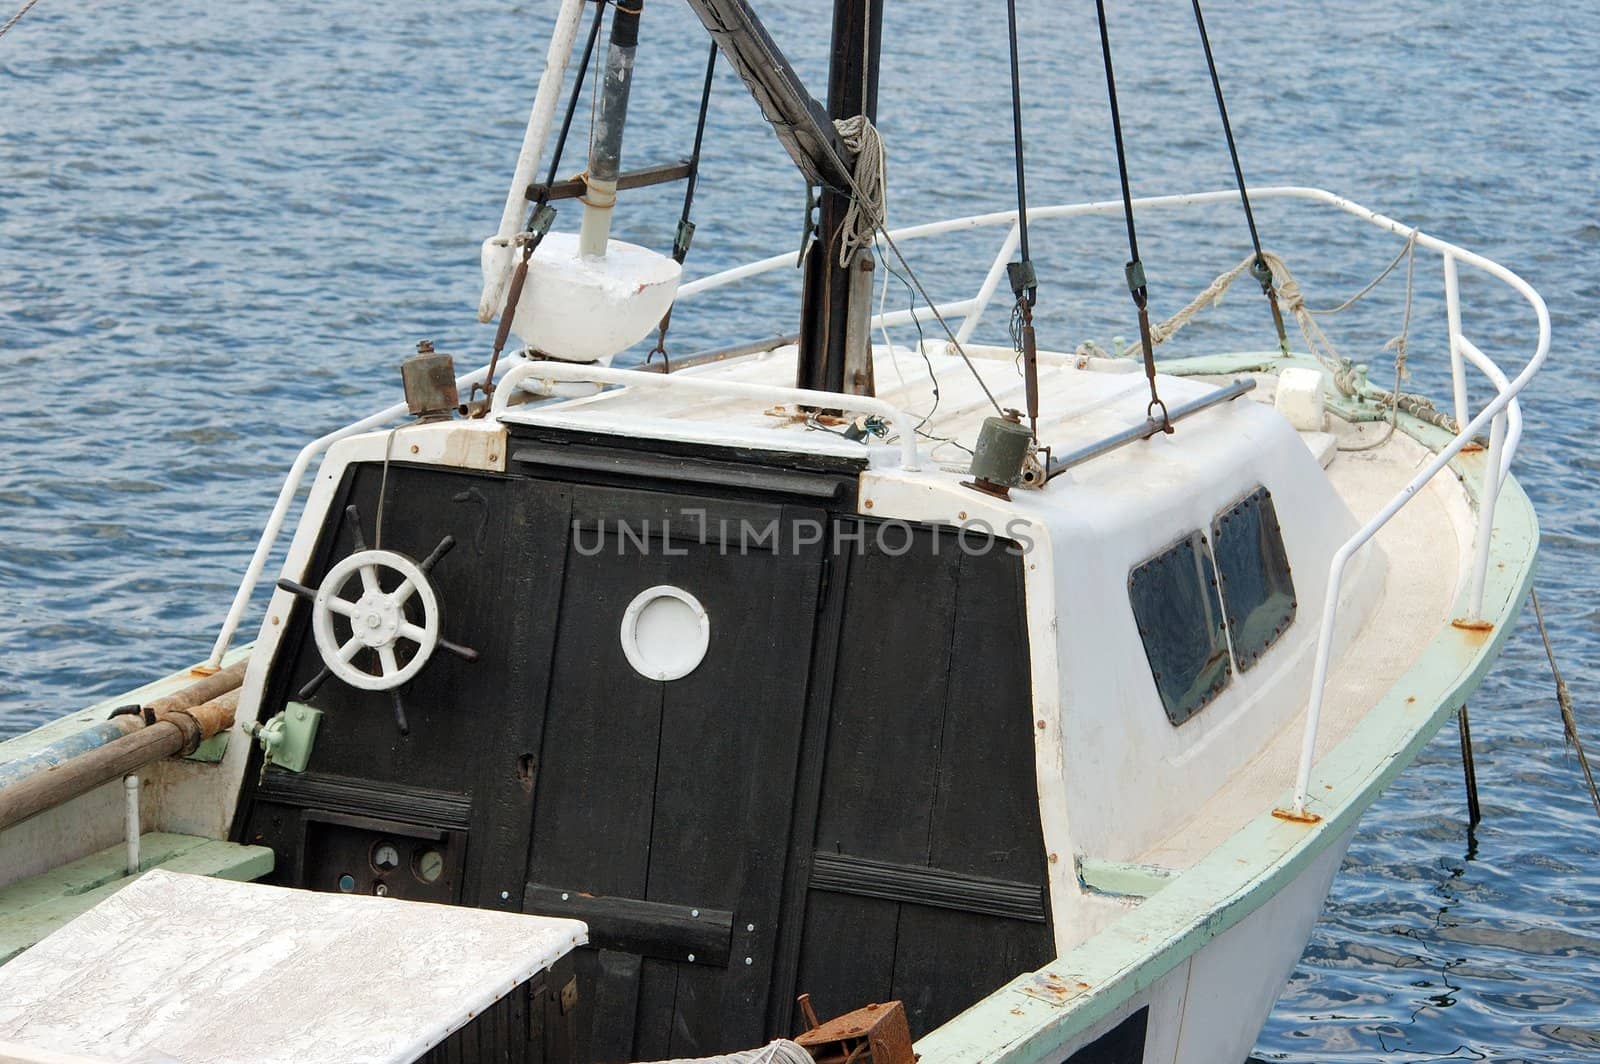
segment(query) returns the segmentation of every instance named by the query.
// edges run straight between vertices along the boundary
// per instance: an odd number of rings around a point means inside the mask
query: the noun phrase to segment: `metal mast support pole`
[[[615,4],[603,86],[585,183],[588,188],[583,199],[584,209],[579,238],[579,254],[586,257],[603,257],[606,252],[620,171],[622,140],[638,38],[639,22],[644,0]]]
[[[586,0],[562,0],[537,92],[495,238],[502,250],[504,268],[510,268],[511,242],[519,230],[527,203],[527,190],[543,154],[575,41]],[[478,321],[488,322],[500,308],[496,284],[486,284],[478,308]]]
[[[873,395],[870,371],[870,347],[866,354],[866,372],[846,372],[850,353],[850,338],[868,338],[871,308],[870,251],[863,251],[869,263],[839,263],[839,237],[851,199],[850,188],[823,185],[817,236],[805,254],[801,336],[796,378],[797,388]],[[836,120],[862,115],[876,121],[883,0],[835,0],[828,96],[828,117]]]

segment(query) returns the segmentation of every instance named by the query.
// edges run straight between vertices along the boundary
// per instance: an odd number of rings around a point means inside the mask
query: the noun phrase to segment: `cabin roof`
[[[745,398],[666,389],[613,388],[595,395],[513,407],[501,415],[502,422],[588,432],[855,458],[882,469],[899,464],[898,449],[884,436],[856,442],[839,435],[839,423],[812,423],[792,405],[774,406]],[[925,469],[964,472],[983,421],[996,411],[962,357],[931,341],[922,349],[878,346],[873,353],[878,397],[908,413],[920,425],[918,447]],[[1149,392],[1138,362],[1128,359],[1085,358],[1041,351],[1039,371],[1041,400],[1040,439],[1060,456],[1145,422]],[[793,381],[796,348],[791,344],[759,355],[677,371],[686,376],[752,384],[787,385]],[[1009,349],[968,345],[968,357],[1001,408],[1025,408],[1022,375]],[[1195,380],[1162,376],[1159,381],[1162,397],[1171,406],[1207,394],[1215,385]]]

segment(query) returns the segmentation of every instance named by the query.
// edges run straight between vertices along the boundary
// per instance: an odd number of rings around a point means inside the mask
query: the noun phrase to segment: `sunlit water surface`
[[[204,656],[292,454],[310,437],[398,398],[397,362],[424,336],[476,365],[493,335],[475,321],[478,243],[496,223],[555,3],[107,3],[44,0],[0,44],[0,737],[20,731]],[[1516,472],[1539,508],[1545,534],[1539,587],[1580,712],[1599,748],[1594,470],[1600,169],[1594,69],[1600,5],[1451,0],[1219,5],[1209,15],[1250,179],[1327,187],[1506,262],[1548,297],[1555,327],[1550,369],[1526,397],[1527,431]],[[1368,814],[1298,971],[1257,1045],[1263,1060],[1303,1061],[1600,1060],[1600,827],[1580,792],[1533,623],[1525,616],[1473,708],[1485,822],[1468,835],[1454,727],[1447,728]],[[880,123],[890,148],[891,217],[900,224],[1012,205],[1003,6],[938,1],[890,6]],[[1226,187],[1231,179],[1186,3],[1113,4],[1133,182],[1140,194]],[[1112,198],[1116,180],[1090,4],[1021,0],[1033,203]],[[796,245],[803,187],[733,75],[724,70],[711,117],[690,274],[705,273]],[[1037,230],[1042,342],[1056,347],[1132,334],[1118,222]],[[654,2],[647,13],[626,156],[631,164],[675,158],[687,149],[706,45],[684,6]],[[1355,233],[1330,213],[1260,208],[1266,242],[1291,258],[1315,305],[1343,300],[1399,250],[1392,240]],[[1176,308],[1248,247],[1233,206],[1187,222],[1149,214],[1140,229],[1158,317]],[[791,271],[739,299],[707,300],[674,326],[675,350],[793,328]],[[1525,307],[1467,278],[1468,332],[1506,364],[1520,365],[1534,338]],[[1382,380],[1405,288],[1398,274],[1333,331]],[[1259,297],[1243,291],[1173,344],[1175,354],[1271,344]],[[826,47],[822,0],[759,3],[804,78],[820,86]],[[972,291],[1001,233],[910,251],[919,272],[947,299]],[[1413,387],[1446,394],[1438,268],[1419,261]],[[625,197],[618,235],[660,248],[669,247],[680,193],[674,186]],[[586,107],[570,169],[581,167]]]

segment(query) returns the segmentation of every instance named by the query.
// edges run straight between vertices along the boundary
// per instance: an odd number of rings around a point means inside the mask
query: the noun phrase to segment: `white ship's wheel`
[[[427,574],[454,545],[454,537],[446,536],[420,564],[400,552],[368,548],[362,536],[359,513],[354,506],[346,507],[347,526],[353,535],[355,551],[330,568],[317,589],[283,578],[276,585],[311,603],[313,638],[325,667],[299,690],[301,700],[308,700],[331,675],[360,690],[390,691],[397,723],[403,735],[409,730],[399,688],[423,670],[437,648],[443,648],[468,662],[477,660],[477,651],[442,638],[440,602]],[[343,592],[359,574],[359,597],[349,598]],[[421,612],[420,624],[407,611],[413,599]],[[413,647],[402,663],[402,649]]]
[[[314,596],[312,622],[315,641],[326,667],[341,680],[356,688],[378,692],[400,686],[416,675],[428,661],[439,642],[439,604],[434,590],[419,565],[403,555],[388,550],[366,550],[353,553],[331,567]],[[341,592],[359,571],[362,591],[358,599],[343,598]],[[421,625],[407,619],[406,604],[414,595],[422,611]],[[408,643],[416,648],[402,666],[396,649]],[[394,591],[383,591],[382,584],[393,583],[393,573],[401,579]],[[357,663],[361,656],[376,666],[375,673]],[[376,652],[372,655],[360,655],[363,648]],[[351,634],[342,636],[341,627]]]

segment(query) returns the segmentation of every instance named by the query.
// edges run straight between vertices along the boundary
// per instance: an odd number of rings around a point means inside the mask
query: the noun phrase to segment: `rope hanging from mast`
[[[1026,407],[1034,442],[1038,439],[1039,396],[1036,337],[1032,311],[1037,299],[1037,275],[1030,256],[1029,241],[1017,23],[1015,0],[1007,0],[1013,134],[1018,214],[1020,262],[1007,264],[1007,275],[1015,298],[1013,316],[1016,326],[1013,336],[1013,344],[1023,363]]]
[[[1162,431],[1169,434],[1174,431],[1165,405],[1158,395],[1148,308],[1148,291],[1145,272],[1139,257],[1131,191],[1114,77],[1114,72],[1104,0],[1095,0],[1115,143],[1130,256],[1125,268],[1126,281],[1137,309],[1145,372],[1151,393],[1146,415],[1152,419],[1159,408]]]
[[[1272,270],[1264,255],[1248,193],[1212,50],[1202,14],[1200,0],[1192,0],[1193,12],[1203,48],[1214,93],[1255,255],[1250,271],[1268,301],[1278,340],[1281,354],[1287,358],[1289,352],[1286,331],[1273,279]]]
[[[681,267],[690,248],[696,227],[691,218],[711,94],[713,87],[718,49],[714,40],[709,50],[686,183],[682,212],[676,228],[672,257]],[[646,357],[647,366],[658,354],[662,357],[663,372],[670,372],[670,364],[664,345],[672,316],[670,305],[659,323],[656,346]]]
[[[483,382],[474,385],[468,400],[481,389],[485,397],[472,415],[480,417],[487,413],[494,390],[494,378],[497,364],[513,324],[531,258],[551,228],[557,211],[549,205],[550,189],[554,186],[565,146],[568,139],[585,79],[601,28],[608,0],[595,0],[595,14],[544,184],[530,211],[524,230],[518,238],[523,250],[507,287],[506,297],[497,328],[490,363]]]

